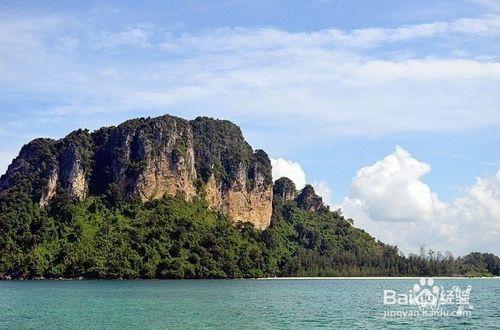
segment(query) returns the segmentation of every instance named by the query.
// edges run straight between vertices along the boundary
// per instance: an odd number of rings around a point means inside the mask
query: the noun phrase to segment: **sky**
[[[460,255],[473,251],[500,253],[500,1],[488,0],[420,1],[317,0],[303,1],[188,1],[147,1],[149,2],[0,1],[0,172],[4,173],[22,145],[37,137],[61,138],[77,128],[95,129],[138,117],[170,114],[189,119],[206,115],[238,123],[252,147],[266,150],[273,160],[273,176],[290,176],[299,187],[310,182],[332,208],[342,208],[345,215],[353,218],[356,226],[364,229],[382,241],[396,245],[405,253],[418,252],[420,245]]]

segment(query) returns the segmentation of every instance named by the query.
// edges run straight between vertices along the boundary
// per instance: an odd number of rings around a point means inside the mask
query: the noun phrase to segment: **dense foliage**
[[[59,196],[45,209],[33,203],[30,196],[20,190],[0,195],[0,275],[5,276],[30,278],[40,276],[51,278],[67,277],[104,278],[223,278],[281,276],[446,275],[500,275],[500,259],[494,255],[475,253],[457,259],[429,251],[416,256],[403,257],[396,248],[377,241],[365,232],[356,228],[337,211],[308,212],[299,208],[293,200],[276,205],[272,226],[261,233],[248,224],[234,225],[222,215],[210,211],[202,201],[187,202],[176,198],[167,198],[142,204],[138,202],[118,202],[103,198],[91,197],[80,203]]]

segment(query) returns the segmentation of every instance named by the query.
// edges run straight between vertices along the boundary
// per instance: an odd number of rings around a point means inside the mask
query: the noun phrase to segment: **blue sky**
[[[283,158],[280,169],[285,174],[296,162],[308,182],[314,183],[331,205],[359,218],[358,225],[410,252],[420,243],[450,248],[460,254],[467,248],[494,249],[500,230],[499,192],[500,148],[500,2],[487,0],[465,1],[232,1],[151,1],[147,3],[127,1],[107,2],[46,2],[36,1],[0,2],[0,172],[4,172],[23,144],[38,136],[59,138],[79,127],[93,129],[141,116],[155,116],[167,113],[187,118],[205,115],[231,120],[240,125],[253,147],[265,149],[273,159]],[[482,242],[458,230],[457,212],[482,221],[489,236]],[[400,239],[397,231],[410,224],[422,229],[416,237]],[[378,209],[388,201],[387,208],[413,209],[414,215],[395,214]],[[443,235],[430,240],[424,230],[431,227]],[[399,165],[394,173],[391,158]],[[358,172],[367,167],[373,171]]]

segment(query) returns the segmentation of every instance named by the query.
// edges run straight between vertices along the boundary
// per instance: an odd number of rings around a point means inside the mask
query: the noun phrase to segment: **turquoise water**
[[[472,285],[470,300],[474,307],[471,317],[432,317],[384,318],[384,311],[388,308],[382,304],[383,289],[409,290],[417,281],[413,279],[397,280],[382,280],[217,280],[195,281],[186,280],[174,281],[10,281],[0,282],[0,328],[77,328],[162,328],[225,328],[229,329],[312,328],[452,328],[475,329],[500,328],[500,280],[436,279],[435,283],[447,287]]]

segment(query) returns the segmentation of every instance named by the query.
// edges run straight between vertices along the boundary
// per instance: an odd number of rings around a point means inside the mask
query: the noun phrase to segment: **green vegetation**
[[[89,198],[83,203],[75,204],[60,198],[54,201],[48,209],[43,210],[26,199],[19,201],[19,195],[1,199],[0,252],[0,272],[15,277],[26,277],[43,276],[52,278],[65,277],[108,278],[195,278],[258,277],[267,274],[264,243],[259,240],[259,234],[249,225],[234,226],[225,218],[208,210],[202,202],[187,203],[175,197],[143,204],[131,203],[111,207],[99,198]]]
[[[424,254],[405,257],[394,247],[378,242],[365,232],[355,228],[337,211],[308,212],[299,208],[294,201],[280,203],[276,208],[272,227],[259,233],[249,224],[232,225],[224,216],[210,211],[200,199],[189,203],[177,198],[167,198],[146,203],[113,201],[104,198],[90,197],[85,202],[77,203],[61,195],[53,200],[49,207],[44,209],[33,203],[28,194],[18,189],[0,194],[0,275],[5,276],[30,278],[40,276],[51,278],[67,277],[104,278],[229,278],[275,276],[340,276],[459,275],[499,275],[500,259],[494,255],[474,253],[458,259],[429,251]]]

